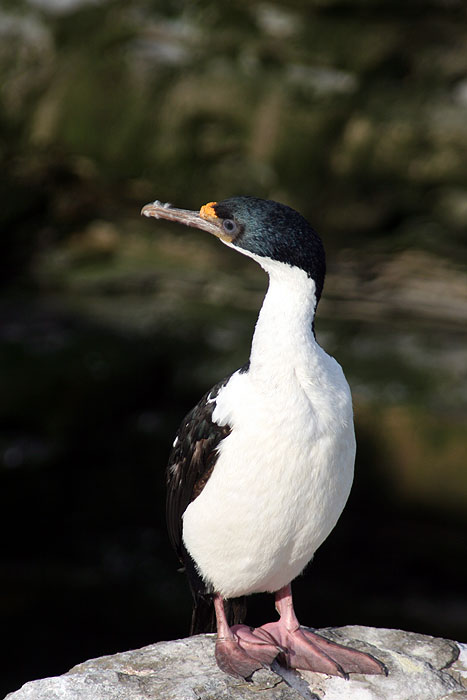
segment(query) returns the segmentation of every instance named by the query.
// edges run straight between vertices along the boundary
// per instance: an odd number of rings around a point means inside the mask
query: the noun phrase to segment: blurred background
[[[467,350],[467,11],[462,0],[293,0],[289,2],[121,0],[3,0],[0,12],[0,357],[1,628],[7,645],[1,681],[5,693],[34,678],[61,673],[85,659],[188,634],[190,594],[167,540],[164,518],[164,471],[173,436],[182,418],[210,385],[245,362],[266,279],[258,267],[200,232],[140,218],[141,206],[157,198],[188,209],[238,193],[276,199],[299,209],[322,234],[328,254],[328,275],[316,325],[319,342],[343,364],[354,395],[358,448],[356,482],[345,513],[306,574],[295,583],[299,618],[311,626],[358,624],[393,627],[467,640]],[[273,613],[270,596],[251,598],[249,622],[260,623]]]

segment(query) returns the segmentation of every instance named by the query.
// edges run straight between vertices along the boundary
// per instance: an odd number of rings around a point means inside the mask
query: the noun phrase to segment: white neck
[[[313,357],[317,360],[322,351],[315,339],[312,328],[316,305],[315,282],[302,270],[270,259],[255,257],[258,262],[269,274],[269,287],[258,318],[253,338],[250,359],[250,372],[258,377],[270,377],[279,374],[284,376],[300,368],[309,367]]]

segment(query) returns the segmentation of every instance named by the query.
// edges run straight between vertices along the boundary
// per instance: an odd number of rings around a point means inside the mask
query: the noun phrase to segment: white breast
[[[203,578],[225,597],[279,589],[299,574],[335,525],[348,497],[352,483],[355,446],[350,392],[340,366],[317,345],[310,329],[314,301],[310,293],[310,279],[299,276],[289,290],[280,279],[278,300],[272,283],[257,323],[252,349],[250,372],[236,373],[218,395],[213,418],[219,424],[229,424],[233,431],[222,441],[214,470],[202,493],[186,509],[183,522],[183,539]],[[305,298],[297,293],[300,289],[307,292]]]

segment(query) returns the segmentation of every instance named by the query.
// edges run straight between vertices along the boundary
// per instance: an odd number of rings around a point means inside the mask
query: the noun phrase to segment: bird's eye
[[[234,234],[238,231],[238,227],[237,223],[233,220],[229,219],[224,219],[222,223],[224,230],[230,235]]]

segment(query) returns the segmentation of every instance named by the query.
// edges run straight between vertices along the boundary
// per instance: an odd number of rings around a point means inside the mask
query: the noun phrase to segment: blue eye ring
[[[236,234],[238,232],[239,228],[237,224],[234,220],[230,219],[224,219],[222,223],[224,230],[227,234],[232,235]]]

